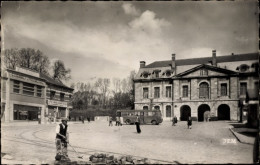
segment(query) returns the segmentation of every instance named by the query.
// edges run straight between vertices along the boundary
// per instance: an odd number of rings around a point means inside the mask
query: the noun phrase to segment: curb
[[[253,143],[251,142],[249,142],[243,139],[243,137],[248,138],[246,136],[242,135],[241,135],[238,133],[234,131],[233,132],[233,128],[229,128],[230,130],[239,142],[245,144],[253,145]]]

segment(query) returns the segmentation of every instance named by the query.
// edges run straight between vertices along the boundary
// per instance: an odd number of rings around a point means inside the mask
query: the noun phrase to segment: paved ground
[[[224,121],[210,122],[193,122],[192,130],[187,129],[186,122],[178,122],[177,126],[171,126],[171,122],[164,122],[160,125],[141,125],[142,133],[137,135],[134,125],[126,125],[109,127],[107,122],[101,122],[81,123],[69,123],[70,135],[70,143],[79,153],[83,155],[84,160],[88,161],[89,155],[98,152],[116,155],[131,155],[137,157],[145,158],[162,163],[218,163],[252,163],[252,157],[253,145],[239,143],[229,129],[231,127],[230,123]],[[37,163],[53,163],[55,155],[55,146],[54,142],[55,136],[55,124],[39,125],[36,123],[29,123],[26,122],[22,123],[2,124],[2,150],[1,152],[11,156],[11,160],[3,159],[1,163]],[[70,158],[75,161],[80,160],[70,147],[69,152]]]

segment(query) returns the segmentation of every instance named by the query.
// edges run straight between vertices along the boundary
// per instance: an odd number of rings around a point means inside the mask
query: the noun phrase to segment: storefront
[[[41,107],[39,107],[27,106],[14,104],[14,111],[13,109],[14,116],[14,120],[30,120],[34,121],[38,120],[41,113]]]

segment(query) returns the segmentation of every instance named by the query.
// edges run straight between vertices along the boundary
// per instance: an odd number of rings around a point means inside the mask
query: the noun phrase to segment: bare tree
[[[57,60],[56,62],[55,60],[53,67],[52,66],[53,70],[53,78],[60,81],[63,80],[67,81],[68,80],[71,78],[70,72],[72,71],[70,69],[66,69],[64,64],[63,61],[59,60]]]
[[[16,66],[19,66],[32,69],[41,73],[49,74],[48,70],[50,61],[49,60],[47,56],[43,55],[43,53],[39,50],[37,50],[30,48],[14,49],[13,48],[5,50],[5,63],[7,66],[7,67],[11,69],[15,69]]]
[[[114,88],[113,92],[116,93],[121,92],[121,80],[118,78],[114,78],[112,79]]]
[[[17,48],[12,48],[10,49],[6,49],[4,53],[4,60],[6,67],[11,69],[15,69],[15,67],[19,65],[19,52]]]
[[[106,99],[109,91],[110,83],[110,79],[104,78],[105,79],[99,78],[95,83],[95,87],[101,92],[102,98],[102,104],[104,107]]]

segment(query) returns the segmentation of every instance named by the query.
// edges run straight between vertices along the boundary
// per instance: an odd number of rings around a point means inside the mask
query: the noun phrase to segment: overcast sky
[[[86,82],[98,77],[107,78],[124,78],[129,75],[131,70],[139,70],[139,61],[144,61],[148,64],[155,61],[167,60],[171,60],[171,54],[175,53],[177,59],[201,57],[211,56],[213,48],[217,50],[217,56],[226,55],[233,53],[237,54],[257,52],[258,48],[258,21],[257,0],[249,1],[221,2],[179,2],[175,1],[155,2],[42,2],[2,2],[2,26],[4,30],[4,49],[28,47],[39,49],[53,61],[57,59],[63,60],[66,66],[72,69],[72,80],[69,82]]]

